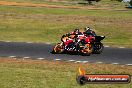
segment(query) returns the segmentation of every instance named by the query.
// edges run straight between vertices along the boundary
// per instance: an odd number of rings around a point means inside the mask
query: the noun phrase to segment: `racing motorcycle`
[[[102,45],[101,40],[102,40],[106,37],[104,36],[98,36],[94,37],[81,35],[77,35],[78,36],[74,38],[76,39],[74,41],[70,41],[70,42],[66,48],[64,42],[59,43],[54,46],[52,53],[56,54],[60,54],[65,52],[66,53],[78,53],[82,55],[88,55],[88,57],[91,53],[95,53],[98,54],[102,52],[103,50],[103,43]],[[61,40],[67,37],[63,35],[61,39]],[[73,35],[75,36],[77,36],[75,35]]]

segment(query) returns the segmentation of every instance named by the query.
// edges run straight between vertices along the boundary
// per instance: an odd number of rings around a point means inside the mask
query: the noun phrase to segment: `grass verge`
[[[113,10],[97,10],[77,9],[51,8],[33,7],[29,7],[11,6],[0,6],[0,12],[1,10],[0,19],[1,17],[0,26],[0,40],[7,41],[19,41],[44,42],[48,42],[55,43],[60,41],[60,36],[69,32],[78,27],[80,28],[84,28],[85,26],[89,26],[92,28],[94,28],[98,35],[104,35],[107,37],[104,41],[105,44],[113,46],[119,46],[132,47],[132,33],[132,28],[131,30],[132,21],[131,17],[132,11],[128,10],[123,11]]]
[[[3,88],[81,88],[79,87],[84,88],[130,88],[132,87],[132,83],[126,84],[90,84],[82,86],[78,85],[75,80],[79,65],[86,69],[87,73],[92,74],[128,74],[132,75],[132,67],[130,66],[119,65],[101,64],[95,64],[91,63],[83,64],[77,64],[66,62],[45,61],[33,60],[24,60],[18,59],[18,60],[6,58],[0,58],[0,87]]]

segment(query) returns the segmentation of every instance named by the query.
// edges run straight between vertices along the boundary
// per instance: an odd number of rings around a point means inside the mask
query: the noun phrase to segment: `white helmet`
[[[85,27],[84,31],[87,32],[85,31],[90,31],[91,30],[90,27]]]

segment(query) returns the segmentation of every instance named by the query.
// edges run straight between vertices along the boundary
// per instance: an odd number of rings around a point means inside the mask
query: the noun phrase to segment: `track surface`
[[[127,48],[104,48],[104,52],[101,54],[93,54],[90,56],[73,55],[65,54],[52,54],[50,53],[53,47],[53,45],[40,43],[32,43],[16,42],[0,42],[0,56],[9,56],[24,57],[28,57],[36,59],[39,58],[43,58],[51,60],[54,59],[59,59],[67,61],[71,60],[80,61],[96,62],[111,63],[128,64],[132,64],[132,47],[131,49]]]

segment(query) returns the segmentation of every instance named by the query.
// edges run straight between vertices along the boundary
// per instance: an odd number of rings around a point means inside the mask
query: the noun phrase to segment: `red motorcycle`
[[[69,42],[67,46],[68,47],[65,47],[65,43],[63,42],[56,44],[53,49],[52,53],[56,54],[65,53],[63,52],[70,53],[68,52],[72,53],[70,52],[74,53],[78,53],[82,55],[90,55],[93,51],[92,42],[94,41],[94,37],[88,36],[87,37],[83,35],[74,35],[76,36],[73,41],[68,40]],[[62,40],[64,40],[67,41],[65,40],[69,38],[63,35],[61,39]]]

